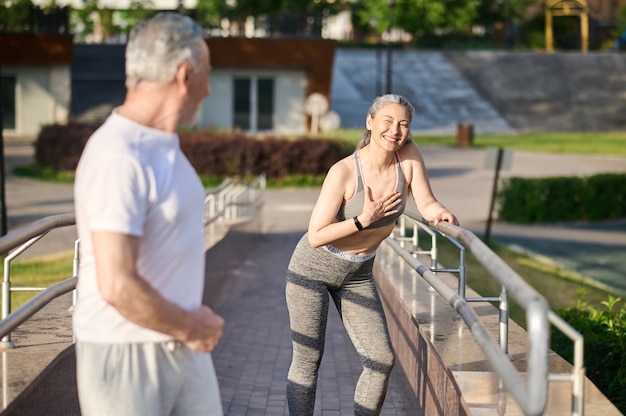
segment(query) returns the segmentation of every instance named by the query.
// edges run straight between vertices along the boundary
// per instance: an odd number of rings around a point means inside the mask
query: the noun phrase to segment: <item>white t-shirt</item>
[[[117,232],[141,237],[137,266],[139,274],[168,300],[188,310],[194,309],[201,304],[204,284],[204,233],[203,229],[204,191],[197,174],[180,149],[178,135],[146,127],[123,117],[114,112],[88,141],[77,168],[74,189],[76,221],[80,245],[80,263],[77,290],[77,302],[73,317],[74,328],[77,339],[81,341],[107,343],[157,342],[171,340],[170,336],[137,325],[128,321],[102,299],[98,288],[90,232],[94,230]]]

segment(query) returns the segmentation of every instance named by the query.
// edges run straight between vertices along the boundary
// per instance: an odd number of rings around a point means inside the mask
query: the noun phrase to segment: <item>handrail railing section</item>
[[[390,237],[386,241],[435,291],[439,293],[462,318],[506,388],[526,415],[542,415],[547,403],[548,381],[564,380],[572,382],[572,415],[580,416],[584,415],[584,386],[585,370],[583,362],[583,336],[550,309],[545,299],[486,245],[470,231],[446,222],[434,226],[423,219],[418,211],[407,207]],[[508,292],[514,297],[526,313],[528,340],[528,361],[526,382],[511,362],[508,353],[509,305]],[[500,296],[471,298],[466,297],[466,281],[465,252],[467,248],[502,287]],[[550,332],[550,323],[574,342],[574,361],[572,374],[549,374],[548,364]],[[499,311],[499,341],[497,344],[468,303],[471,302],[497,302]],[[438,267],[437,235],[443,236],[459,249],[459,267],[450,269]],[[458,287],[455,291],[437,276],[438,272],[456,273],[458,277]],[[428,234],[430,240],[430,250],[421,249],[419,245],[420,232]],[[418,254],[430,257],[431,265],[427,267],[417,259]]]
[[[77,280],[79,259],[78,255],[79,239],[74,243],[73,276],[61,282],[49,287],[38,287],[14,286],[11,281],[11,262],[48,233],[57,228],[75,225],[75,213],[68,213],[46,217],[20,229],[14,231],[0,238],[0,254],[6,254],[4,261],[4,271],[1,291],[2,307],[2,320],[0,324],[0,350],[16,347],[11,340],[11,332],[54,299],[75,289]],[[262,193],[266,186],[265,176],[261,175],[248,184],[227,178],[217,188],[206,190],[205,203],[205,227],[220,219],[227,225],[248,219],[258,207]],[[36,291],[41,292],[15,311],[11,311],[11,292]]]

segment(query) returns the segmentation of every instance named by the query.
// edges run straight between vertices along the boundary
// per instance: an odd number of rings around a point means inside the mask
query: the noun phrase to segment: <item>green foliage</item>
[[[588,155],[601,155],[626,156],[626,132],[550,132],[510,134],[506,135],[499,134],[475,136],[474,147],[488,147],[493,146],[525,151],[560,154],[565,153]]]
[[[123,24],[119,28],[120,32],[122,30],[129,34],[132,27],[133,27],[139,22],[144,20],[154,14],[154,3],[150,0],[131,0],[128,10],[121,10],[117,11],[119,17]]]
[[[34,6],[31,0],[0,0],[0,31],[15,32],[25,31],[34,29],[32,26],[32,20],[31,16]]]
[[[228,177],[243,178],[264,174],[269,178],[283,178],[294,174],[311,175],[324,175],[333,163],[353,152],[354,146],[346,142],[325,138],[300,137],[296,139],[268,136],[254,137],[238,131],[233,132],[205,129],[203,130],[183,130],[179,132],[181,149],[199,174],[222,178]],[[35,166],[28,167],[30,174],[40,174],[46,177],[54,177],[56,172],[74,172],[83,149],[88,139],[98,126],[88,124],[71,123],[67,125],[49,125],[42,128],[35,143]]]
[[[30,0],[0,0],[0,32],[36,32],[40,30],[46,30],[50,31],[59,30],[48,26],[40,20],[50,17],[52,21],[57,21],[63,13],[63,8],[58,5],[55,0],[49,2],[42,6],[36,5]]]
[[[587,178],[585,182],[585,190],[581,195],[581,199],[580,203],[584,210],[584,216],[587,221],[594,221],[615,218],[621,218],[626,216],[626,175],[608,174],[599,174]]]
[[[217,1],[213,0],[198,0],[196,4],[196,20],[203,28],[214,28],[219,27],[221,18],[227,15],[227,6],[224,0]]]
[[[498,204],[498,218],[503,221],[518,223],[545,223],[564,222],[581,220],[592,221],[622,218],[626,217],[626,174],[599,174],[587,178],[571,177],[525,178],[513,177],[505,179],[498,192],[497,198]]]
[[[18,166],[13,169],[13,173],[20,176],[35,178],[39,180],[60,183],[73,183],[74,179],[74,172],[55,170],[49,167],[43,167],[36,164],[26,166]]]
[[[503,22],[507,20],[516,21],[523,19],[528,7],[537,2],[534,0],[509,0],[505,1],[497,0],[479,0],[477,7],[477,17],[476,22],[483,25],[488,28],[492,28],[498,22]]]
[[[584,291],[579,291],[579,297],[571,307],[556,312],[560,316],[582,334],[584,338],[584,363],[587,375],[597,386],[622,412],[626,412],[626,357],[626,309],[623,305],[618,310],[617,306],[622,299],[609,295],[607,300],[603,302],[604,310],[591,306],[580,300]],[[558,330],[552,329],[552,349],[569,361],[573,363],[573,343]]]
[[[353,24],[366,32],[373,31],[380,33],[388,31],[390,27],[401,29],[418,37],[425,33],[430,33],[437,29],[450,31],[467,30],[476,16],[476,2],[469,2],[462,0],[396,0],[395,5],[390,6],[388,0],[365,0],[351,5],[353,16]]]
[[[304,188],[316,188],[321,187],[326,174],[313,175],[307,174],[293,174],[278,178],[270,178],[267,182],[267,188],[285,188],[289,187]]]

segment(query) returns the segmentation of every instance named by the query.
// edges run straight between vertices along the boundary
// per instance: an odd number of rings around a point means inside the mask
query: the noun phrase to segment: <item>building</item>
[[[300,134],[308,132],[310,125],[310,117],[305,110],[306,99],[313,93],[321,94],[329,102],[336,41],[313,39],[219,38],[209,38],[208,42],[211,52],[211,94],[202,105],[197,125],[201,128],[236,129],[252,133]],[[71,118],[77,121],[98,122],[108,115],[114,106],[121,104],[124,96],[124,45],[75,45],[75,60],[72,65],[72,91]]]
[[[5,135],[23,136],[36,135],[43,124],[65,123],[68,121],[71,96],[71,77],[70,66],[74,57],[73,39],[71,35],[16,34],[0,33],[0,43],[2,50],[0,61],[3,130]]]
[[[272,132],[280,134],[304,134],[310,129],[310,119],[305,110],[305,102],[310,95],[317,93],[330,100],[330,90],[336,43],[330,40],[313,39],[212,38],[208,40],[213,68],[211,78],[212,92],[203,105],[199,121],[199,126],[231,129],[235,128],[250,132]]]

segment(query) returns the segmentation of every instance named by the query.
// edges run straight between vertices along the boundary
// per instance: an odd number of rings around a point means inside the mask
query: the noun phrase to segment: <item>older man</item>
[[[136,26],[131,32],[126,50],[126,98],[89,140],[77,168],[75,184],[75,205],[81,255],[77,303],[73,319],[76,339],[78,393],[82,415],[222,415],[219,389],[210,353],[220,340],[224,324],[223,319],[201,303],[204,281],[203,188],[195,171],[181,151],[176,130],[179,125],[193,123],[202,100],[209,95],[210,58],[202,29],[190,19],[175,13],[160,13]]]

